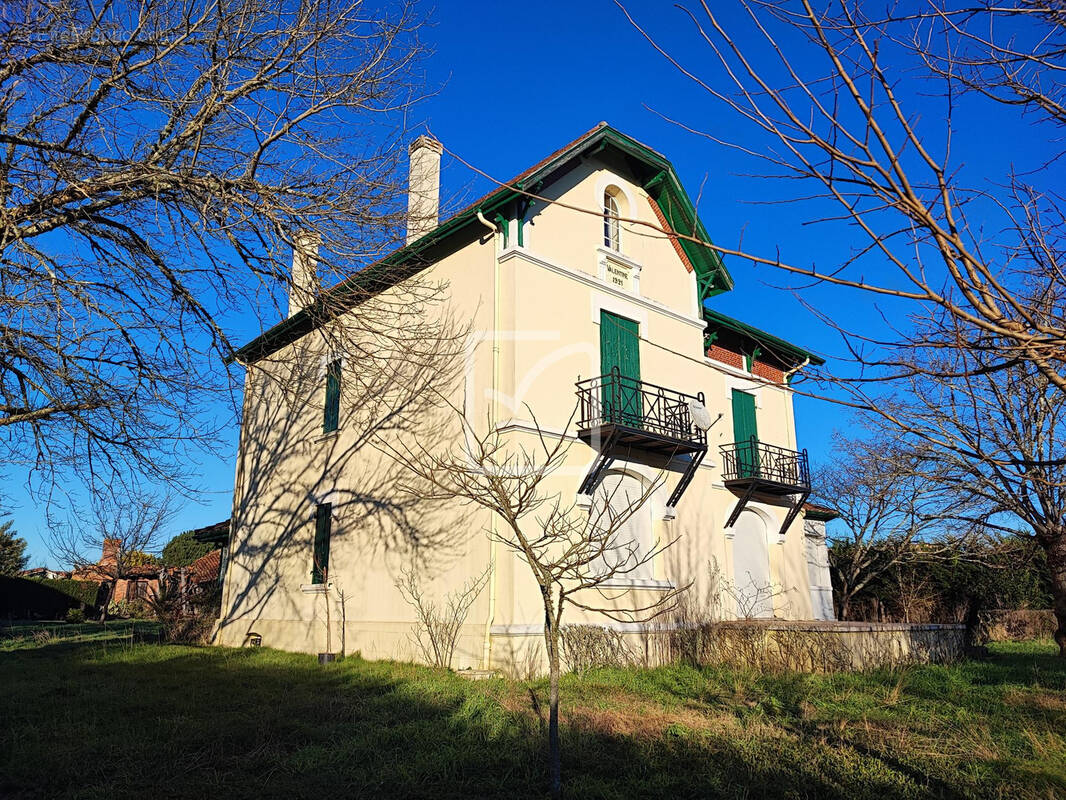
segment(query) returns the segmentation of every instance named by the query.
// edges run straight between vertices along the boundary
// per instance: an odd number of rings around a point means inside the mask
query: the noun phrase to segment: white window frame
[[[622,252],[622,240],[620,216],[620,211],[617,196],[620,192],[616,190],[612,191],[613,187],[609,186],[604,189],[602,201],[604,232],[603,239],[603,247],[618,254]]]

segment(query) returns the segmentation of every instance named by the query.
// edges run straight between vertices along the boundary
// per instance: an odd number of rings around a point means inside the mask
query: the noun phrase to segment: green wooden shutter
[[[314,547],[312,569],[312,584],[324,584],[328,576],[328,570],[332,517],[332,504],[327,503],[316,506]]]
[[[622,375],[636,380],[640,380],[639,324],[635,321],[601,310],[601,367],[604,374],[610,373],[613,367],[618,367]]]
[[[328,364],[326,374],[324,417],[323,431],[327,433],[337,430],[339,423],[340,397],[341,391],[341,360],[334,360]]]
[[[642,417],[642,400],[639,388],[640,375],[639,324],[635,321],[601,310],[600,330],[601,370],[603,375],[611,375],[616,366],[623,379],[620,386],[613,386],[609,381],[605,381],[603,401],[605,421],[612,421],[640,428]]]
[[[737,445],[737,453],[739,474],[743,477],[750,477],[758,474],[758,438],[755,397],[749,393],[734,389],[732,393],[732,406],[734,441]]]

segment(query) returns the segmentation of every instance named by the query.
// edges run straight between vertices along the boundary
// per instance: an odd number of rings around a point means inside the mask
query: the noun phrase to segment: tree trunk
[[[980,618],[981,604],[978,597],[971,595],[965,599],[965,612],[963,621],[965,626],[965,637],[966,647],[972,651],[982,646],[980,631]]]
[[[99,621],[102,623],[106,621],[106,616],[117,586],[117,579],[114,579],[109,583],[102,606]]]
[[[562,797],[561,780],[561,748],[559,734],[559,697],[560,663],[557,640],[552,646],[549,652],[550,680],[549,715],[549,730],[550,788],[553,800],[557,800]],[[553,639],[558,639],[557,633],[553,631],[551,635]]]
[[[330,601],[329,590],[326,576],[324,575],[323,580],[325,588],[323,595],[325,602],[326,632],[326,653],[332,653],[332,642],[331,619]]]
[[[1066,528],[1059,527],[1041,532],[1037,538],[1045,551],[1051,578],[1051,587],[1053,602],[1053,607],[1057,622],[1057,628],[1054,638],[1059,647],[1059,656],[1066,659]]]
[[[562,797],[561,776],[561,748],[559,734],[559,689],[560,671],[559,632],[554,622],[552,599],[547,590],[542,590],[545,614],[545,643],[549,661],[549,676],[550,682],[548,735],[549,751],[549,772],[550,794],[553,800],[558,800]]]

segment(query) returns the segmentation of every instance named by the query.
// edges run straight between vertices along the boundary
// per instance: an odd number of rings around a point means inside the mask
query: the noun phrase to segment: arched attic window
[[[609,249],[620,252],[621,248],[619,197],[620,191],[615,187],[609,187],[604,191],[603,202],[604,246]]]

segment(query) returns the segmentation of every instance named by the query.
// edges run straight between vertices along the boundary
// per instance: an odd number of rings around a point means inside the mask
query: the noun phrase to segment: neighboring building
[[[195,561],[187,568],[189,580],[196,585],[207,589],[213,585],[215,589],[220,582],[222,557],[223,552],[220,548],[209,552]]]
[[[44,567],[39,567],[20,571],[17,577],[28,579],[67,579],[71,577],[70,571],[59,571]]]
[[[226,520],[203,528],[193,530],[193,537],[196,541],[210,545],[216,548],[194,563],[194,579],[197,583],[206,584],[209,576],[217,583],[221,583],[225,570],[230,530],[230,520]]]
[[[85,565],[63,575],[77,580],[116,584],[111,602],[142,600],[147,602],[158,597],[163,580],[173,581],[183,594],[204,592],[216,587],[220,580],[221,568],[224,558],[224,550],[220,548],[209,552],[186,567],[166,567],[150,564],[125,567],[123,577],[115,578],[120,544],[118,540],[108,539],[103,542],[101,558],[95,565]],[[229,520],[194,531],[198,540],[207,543],[216,543],[228,535]]]
[[[161,576],[164,570],[161,566],[148,564],[135,566],[128,566],[122,570],[123,576],[119,578],[115,577],[120,547],[119,539],[104,539],[101,555],[98,563],[76,567],[69,576],[75,580],[114,584],[114,589],[110,602],[142,600],[146,602],[158,596]]]
[[[603,123],[438,226],[439,144],[423,136],[413,144],[409,245],[342,282],[311,307],[313,254],[296,254],[290,317],[239,350],[236,358],[248,368],[218,642],[235,646],[257,636],[268,646],[312,652],[324,650],[325,602],[331,598],[332,643],[372,658],[413,658],[414,613],[395,586],[398,574],[417,559],[438,597],[489,569],[488,585],[470,609],[456,661],[462,667],[505,668],[538,659],[543,611],[529,571],[511,552],[490,542],[491,513],[414,500],[399,493],[403,470],[366,441],[365,375],[352,368],[328,337],[372,294],[404,304],[405,278],[419,274],[446,284],[446,312],[472,329],[456,401],[474,426],[492,418],[513,441],[536,445],[534,417],[546,436],[571,438],[567,469],[552,478],[562,500],[590,504],[606,487],[629,486],[637,493],[666,466],[669,479],[628,523],[625,535],[641,550],[670,539],[679,542],[645,569],[612,587],[640,601],[692,581],[692,591],[721,617],[832,618],[832,603],[825,604],[824,539],[806,536],[803,503],[810,492],[807,456],[796,441],[790,378],[818,356],[712,309],[716,296],[735,287],[718,254],[692,241],[660,233],[662,228],[706,240],[708,236],[668,159]],[[403,447],[446,428],[422,412],[396,418],[376,433]],[[565,621],[618,625],[571,610]],[[332,589],[325,595],[322,566]]]

